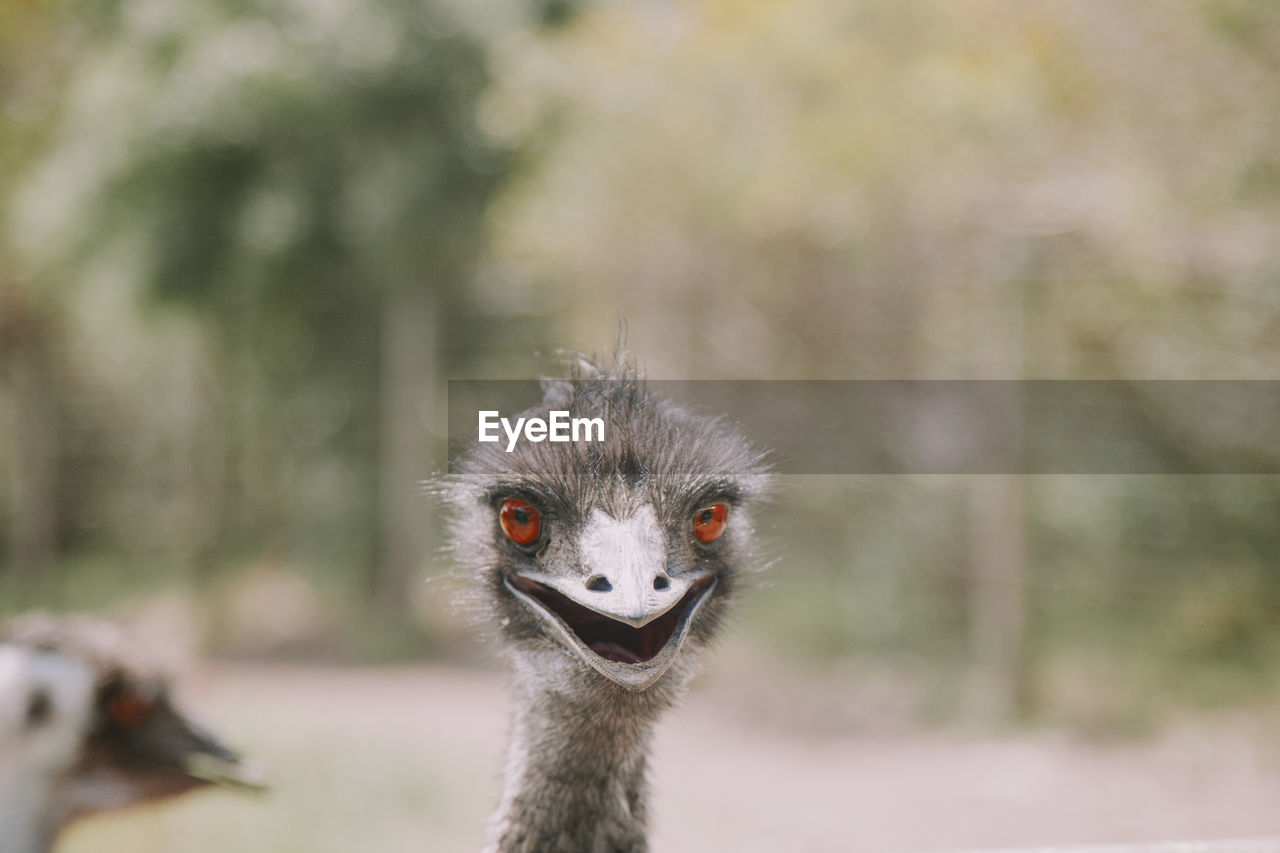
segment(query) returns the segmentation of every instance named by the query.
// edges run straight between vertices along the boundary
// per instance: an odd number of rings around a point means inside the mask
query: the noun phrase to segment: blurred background
[[[276,793],[258,802],[217,795],[86,823],[66,840],[67,851],[474,850],[495,795],[506,722],[502,671],[480,630],[455,609],[436,505],[419,484],[446,467],[447,379],[524,379],[557,374],[556,350],[611,351],[619,324],[649,377],[678,379],[1271,379],[1280,361],[1280,7],[1268,0],[1171,0],[1157,4],[1037,0],[664,0],[645,2],[386,0],[4,0],[0,15],[0,617],[31,608],[94,610],[149,632],[188,660],[190,705],[274,769]],[[774,559],[684,708],[665,721],[655,765],[655,850],[886,850],[1280,833],[1280,480],[1274,476],[1099,476],[787,476],[763,527]]]

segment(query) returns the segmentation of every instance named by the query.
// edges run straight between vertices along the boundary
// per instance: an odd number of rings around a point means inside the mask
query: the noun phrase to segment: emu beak
[[[578,546],[583,568],[582,575],[510,574],[503,579],[508,589],[549,623],[555,633],[589,665],[627,690],[642,691],[657,681],[675,661],[687,637],[693,617],[717,583],[714,575],[707,573],[672,576],[667,573],[665,541],[652,507],[645,505],[629,519],[616,520],[596,509],[588,520]]]
[[[605,612],[587,608],[554,589],[550,583],[522,575],[508,575],[503,579],[507,588],[548,623],[555,633],[588,664],[610,680],[630,691],[643,691],[655,683],[675,661],[686,640],[693,617],[716,584],[714,575],[704,575],[689,583],[685,594],[675,605],[638,628]]]
[[[116,748],[123,758],[140,767],[150,767],[159,770],[168,769],[190,779],[192,784],[214,784],[243,791],[263,791],[266,787],[265,772],[261,765],[244,759],[228,748],[216,737],[177,712],[166,700],[156,704],[149,717],[116,743]]]
[[[251,792],[261,792],[267,789],[265,768],[255,762],[238,757],[230,760],[205,753],[195,753],[188,757],[184,767],[185,771],[194,778],[220,786]]]

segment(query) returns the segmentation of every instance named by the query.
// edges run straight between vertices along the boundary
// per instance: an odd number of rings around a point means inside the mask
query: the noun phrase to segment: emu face
[[[710,640],[741,570],[750,564],[755,544],[748,509],[765,482],[759,455],[725,421],[697,416],[649,396],[636,379],[601,378],[552,384],[542,405],[523,415],[547,418],[550,411],[568,410],[571,416],[604,419],[604,441],[571,443],[520,442],[510,454],[498,445],[476,445],[461,462],[451,492],[459,511],[453,529],[455,550],[479,572],[506,638],[522,650],[564,652],[628,691],[643,691],[658,682],[680,656]]]

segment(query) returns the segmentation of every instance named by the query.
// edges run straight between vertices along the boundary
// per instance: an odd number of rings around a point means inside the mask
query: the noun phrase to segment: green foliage
[[[225,467],[211,473],[222,520],[214,554],[270,543],[282,534],[309,544],[338,529],[347,543],[365,541],[364,556],[337,547],[325,556],[304,545],[304,553],[322,563],[361,564],[375,551],[377,482],[369,473],[379,455],[380,402],[397,387],[376,380],[388,356],[382,347],[388,300],[404,289],[433,291],[445,305],[465,299],[465,287],[484,241],[483,215],[513,163],[513,153],[489,139],[475,117],[489,77],[484,42],[441,4],[383,0],[375,3],[201,2],[172,6],[136,0],[101,2],[65,35],[78,58],[66,84],[59,125],[19,200],[16,235],[39,278],[68,299],[83,302],[85,290],[104,286],[155,311],[191,313],[205,342],[196,357],[212,376],[190,390],[208,396],[212,449]],[[338,479],[346,499],[325,503],[300,493],[302,473],[320,465]],[[422,335],[429,335],[438,318],[424,314]],[[344,461],[326,464],[319,451]]]
[[[304,324],[332,328],[343,315],[393,286],[445,286],[463,276],[479,247],[478,219],[511,159],[478,129],[474,113],[487,79],[483,48],[442,7],[388,0],[375,4],[196,3],[169,10],[139,1],[105,4],[116,13],[81,40],[81,68],[70,87],[100,87],[89,105],[69,101],[60,142],[48,159],[46,178],[90,144],[114,148],[75,186],[69,225],[59,242],[38,248],[38,255],[90,264],[113,239],[140,246],[137,269],[143,294],[152,298],[191,302],[227,322],[249,311],[299,316]],[[79,123],[93,119],[88,113],[113,116],[107,139],[86,140]],[[32,204],[58,204],[58,199],[36,199]]]

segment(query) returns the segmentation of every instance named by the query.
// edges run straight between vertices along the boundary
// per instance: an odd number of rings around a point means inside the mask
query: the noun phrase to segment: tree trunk
[[[970,654],[969,711],[975,720],[991,725],[1015,720],[1023,710],[1025,693],[1024,632],[1025,628],[1022,517],[1022,484],[1018,475],[995,474],[972,477],[968,497],[969,598],[968,605]]]
[[[405,616],[410,600],[411,582],[425,563],[433,544],[422,483],[431,475],[432,420],[430,414],[437,401],[436,295],[429,286],[400,287],[385,294],[382,317],[378,494],[379,508],[377,557],[371,573],[370,593],[377,607],[396,616]]]
[[[11,506],[9,538],[13,603],[20,607],[30,605],[47,581],[55,559],[58,499],[58,412],[49,355],[38,343],[14,349],[11,358],[11,382],[13,409],[10,436],[12,462],[10,472]]]
[[[1023,484],[1016,468],[1021,426],[1014,421],[1021,410],[1021,389],[1014,381],[999,388],[1006,415],[994,421],[1009,430],[1003,434],[982,436],[986,443],[1004,456],[1002,472],[972,476],[968,496],[968,613],[970,662],[968,710],[973,719],[987,725],[1011,722],[1023,713],[1026,693],[1023,510]],[[1020,277],[1024,259],[1018,246],[1008,246],[999,261],[988,264],[976,280],[974,295],[977,372],[982,379],[1022,380],[1024,367],[1022,284]]]

